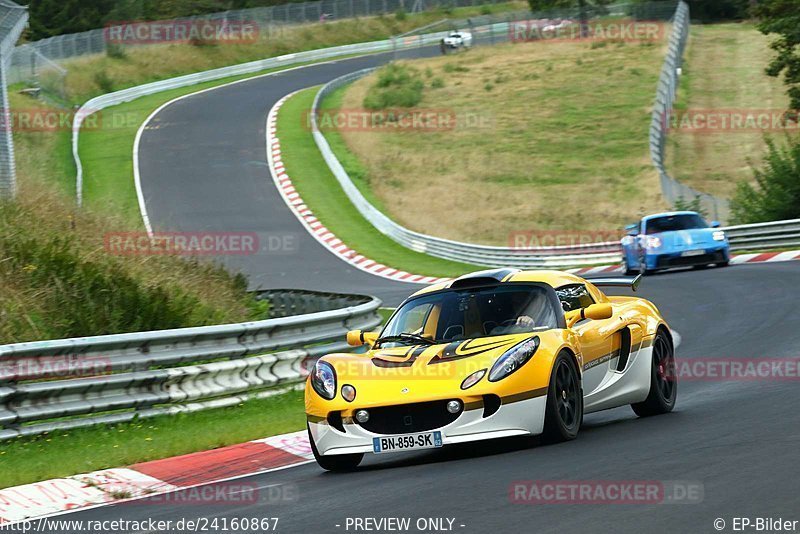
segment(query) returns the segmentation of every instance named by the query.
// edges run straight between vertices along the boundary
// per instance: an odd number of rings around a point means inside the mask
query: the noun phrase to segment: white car
[[[441,44],[443,49],[454,49],[467,48],[471,47],[473,38],[471,32],[461,31],[454,31],[442,39]]]

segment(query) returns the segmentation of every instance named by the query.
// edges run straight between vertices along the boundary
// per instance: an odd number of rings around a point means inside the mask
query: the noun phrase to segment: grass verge
[[[768,39],[749,23],[732,23],[713,25],[693,25],[676,107],[680,111],[755,111],[784,110],[789,104],[781,79],[767,76],[764,71],[772,56]],[[766,153],[765,132],[740,129],[720,128],[697,132],[677,127],[669,135],[667,148],[668,168],[677,180],[701,191],[728,198],[734,194],[738,182],[755,180],[751,165],[760,166]]]
[[[309,111],[318,88],[310,88],[298,93],[287,101],[278,112],[277,134],[281,142],[282,160],[295,188],[319,220],[347,245],[366,257],[394,268],[417,274],[446,277],[453,277],[482,267],[440,259],[405,248],[381,233],[359,214],[328,168],[303,120]]]
[[[270,398],[248,401],[238,406],[169,416],[162,416],[125,423],[56,432],[31,438],[20,438],[0,443],[0,488],[20,485],[48,479],[63,477],[217,448],[299,430],[306,427],[302,391],[290,391]]]
[[[614,231],[647,212],[667,208],[661,197],[657,176],[648,157],[648,135],[651,105],[665,51],[664,43],[590,42],[564,42],[504,44],[441,57],[397,63],[404,68],[390,76],[391,65],[351,85],[338,103],[345,110],[371,109],[376,103],[395,108],[419,100],[411,110],[448,117],[449,121],[423,128],[396,127],[390,119],[375,127],[339,129],[343,143],[333,137],[339,156],[346,162],[355,159],[361,168],[358,184],[379,199],[389,217],[414,230],[460,241],[508,246],[515,235],[541,232]],[[413,78],[402,85],[388,83],[395,78]],[[422,85],[421,100],[415,91]]]

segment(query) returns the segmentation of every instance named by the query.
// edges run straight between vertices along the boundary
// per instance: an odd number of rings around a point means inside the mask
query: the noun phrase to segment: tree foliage
[[[789,138],[786,147],[780,147],[773,140],[767,139],[768,151],[763,168],[755,170],[755,186],[745,182],[739,184],[731,206],[736,223],[751,223],[800,218],[800,137]]]
[[[776,34],[778,38],[769,45],[777,54],[767,68],[767,74],[774,77],[779,77],[783,72],[785,82],[789,88],[788,93],[790,97],[792,110],[800,110],[800,0],[763,0],[753,8],[753,14],[760,19],[758,26],[759,30],[766,35]]]
[[[72,33],[100,28],[111,22],[138,20],[157,20],[219,12],[231,9],[238,9],[286,3],[287,0],[17,0],[19,4],[28,5],[30,17],[29,40],[35,40],[67,33]]]

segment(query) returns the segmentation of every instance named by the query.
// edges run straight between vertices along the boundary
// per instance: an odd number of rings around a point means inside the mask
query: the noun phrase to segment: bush
[[[396,107],[415,107],[421,100],[424,87],[424,83],[419,71],[404,65],[390,64],[378,71],[378,80],[368,91],[364,99],[364,107],[371,110],[378,110]]]
[[[407,14],[405,10],[401,8],[402,9],[398,9],[395,13],[395,17],[397,21],[405,21],[407,18]]]
[[[106,53],[107,57],[114,59],[127,59],[128,57],[127,51],[123,45],[115,43],[108,43],[106,47]]]
[[[800,218],[800,137],[790,138],[786,147],[779,147],[773,140],[767,139],[768,151],[763,168],[754,170],[756,186],[746,182],[740,182],[731,205],[734,221],[741,224]]]
[[[431,82],[431,88],[437,89],[442,88],[446,85],[445,84],[444,80],[440,77],[435,77]]]
[[[105,70],[100,70],[95,73],[93,79],[96,84],[104,93],[108,93],[113,91],[115,86],[112,78],[108,74]]]

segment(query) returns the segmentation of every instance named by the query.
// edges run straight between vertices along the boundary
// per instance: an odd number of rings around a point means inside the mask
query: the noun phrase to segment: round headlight
[[[324,399],[331,400],[335,397],[336,391],[336,375],[334,369],[329,363],[322,361],[317,361],[313,370],[310,376],[310,380],[313,390]]]
[[[352,403],[356,396],[356,390],[352,385],[346,384],[343,385],[341,390],[342,396],[345,400]]]
[[[538,348],[540,341],[538,336],[526,340],[516,345],[507,351],[495,362],[490,371],[488,381],[493,382],[498,381],[508,376],[517,370],[531,358]]]

